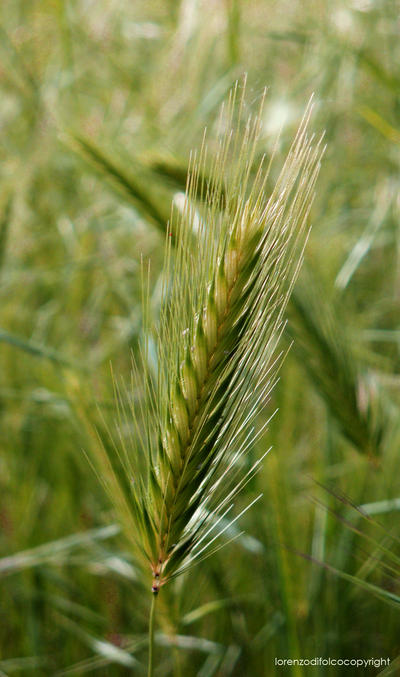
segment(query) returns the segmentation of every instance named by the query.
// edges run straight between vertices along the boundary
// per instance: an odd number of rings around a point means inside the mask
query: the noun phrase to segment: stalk
[[[148,647],[148,677],[153,677],[154,671],[154,666],[153,668],[154,660],[154,636],[156,608],[157,597],[157,593],[153,593],[149,619]]]

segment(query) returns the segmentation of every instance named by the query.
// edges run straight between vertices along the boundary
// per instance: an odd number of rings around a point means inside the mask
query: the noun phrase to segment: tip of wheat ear
[[[283,325],[283,316],[302,257],[309,213],[322,152],[320,143],[313,144],[307,133],[311,110],[307,109],[275,185],[267,191],[268,168],[255,160],[261,135],[262,111],[244,125],[234,123],[235,111],[244,109],[237,88],[221,115],[223,125],[215,151],[206,149],[205,142],[190,166],[185,202],[180,212],[173,211],[166,241],[163,300],[157,334],[158,376],[155,384],[144,359],[149,406],[143,407],[140,415],[132,409],[140,444],[120,449],[118,441],[113,452],[108,451],[99,459],[108,474],[108,488],[138,556],[152,571],[152,592],[157,595],[160,587],[186,569],[194,560],[203,558],[220,532],[221,519],[229,516],[234,498],[258,467],[257,463],[243,475],[241,457],[261,433],[253,424],[266,405],[278,369],[277,346]],[[139,456],[147,463],[147,475],[140,474]],[[140,479],[133,484],[125,480],[134,474]],[[205,198],[201,204],[195,200],[199,193]],[[116,453],[117,461],[109,458]]]

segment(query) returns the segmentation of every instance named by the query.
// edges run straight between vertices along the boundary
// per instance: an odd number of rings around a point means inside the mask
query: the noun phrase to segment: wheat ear
[[[243,118],[244,98],[237,95],[237,87],[221,114],[217,149],[209,152],[205,139],[199,154],[191,157],[186,194],[183,205],[173,211],[168,227],[161,312],[157,335],[157,377],[152,377],[146,349],[144,355],[148,404],[127,412],[121,407],[129,428],[136,421],[137,437],[129,444],[122,433],[117,441],[96,446],[95,463],[139,559],[151,574],[153,592],[212,551],[211,546],[223,529],[218,526],[232,508],[233,500],[259,466],[259,461],[244,475],[242,457],[262,431],[255,432],[253,422],[266,404],[275,380],[280,357],[276,347],[283,327],[285,308],[300,265],[307,232],[307,222],[320,163],[321,146],[306,134],[311,110],[309,106],[270,196],[266,197],[269,169],[264,161],[255,162],[262,125],[262,110],[243,127],[233,120]],[[205,202],[196,204],[195,195],[205,195]],[[118,401],[124,399],[117,388]]]
[[[190,174],[186,199],[180,218],[173,219],[169,235],[176,240],[174,253],[168,252],[167,285],[159,339],[160,366],[157,403],[159,427],[157,456],[151,469],[152,489],[149,515],[154,531],[151,559],[154,591],[183,568],[188,559],[203,553],[215,516],[225,510],[245,479],[240,477],[240,457],[247,446],[246,433],[251,422],[265,403],[274,380],[276,364],[276,346],[290,289],[298,269],[305,237],[307,219],[319,165],[320,147],[313,148],[306,134],[309,109],[293,144],[282,172],[269,199],[265,197],[266,172],[262,161],[250,186],[250,177],[260,130],[261,114],[248,123],[242,137],[228,125],[216,154],[205,211],[196,214],[192,197],[197,191],[198,178],[207,164],[207,153],[204,147]],[[232,120],[235,105],[231,101],[224,119]],[[220,177],[224,177],[224,204],[221,210]],[[195,246],[191,241],[194,228],[196,232]]]

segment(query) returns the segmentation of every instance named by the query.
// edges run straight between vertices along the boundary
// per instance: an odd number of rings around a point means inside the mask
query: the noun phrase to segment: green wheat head
[[[235,89],[221,113],[217,149],[210,153],[205,139],[200,151],[191,158],[184,204],[174,209],[167,229],[162,301],[157,337],[157,376],[153,378],[147,344],[143,352],[145,402],[126,410],[121,389],[117,387],[121,429],[135,423],[136,436],[128,443],[122,433],[113,443],[108,436],[95,446],[94,465],[113,502],[126,533],[152,581],[153,592],[212,551],[223,528],[218,526],[230,513],[236,495],[258,469],[261,460],[245,471],[242,457],[264,430],[266,424],[256,427],[255,420],[267,405],[281,359],[277,346],[284,324],[284,313],[301,261],[307,233],[307,222],[321,157],[321,143],[314,144],[307,131],[311,108],[307,110],[273,190],[267,195],[269,169],[263,161],[256,163],[262,120],[262,106],[255,118],[242,125],[244,101]],[[195,201],[198,195],[205,196],[202,202]]]

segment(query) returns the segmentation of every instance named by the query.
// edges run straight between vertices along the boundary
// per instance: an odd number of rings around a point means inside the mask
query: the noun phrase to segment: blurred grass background
[[[114,408],[110,361],[116,374],[127,375],[142,332],[140,256],[152,260],[152,308],[157,312],[165,226],[172,202],[184,190],[189,152],[200,144],[205,125],[212,132],[220,105],[237,78],[248,73],[247,113],[256,108],[267,85],[263,151],[270,154],[282,127],[275,164],[278,168],[311,94],[315,92],[314,130],[326,132],[327,148],[311,218],[313,226],[304,269],[292,300],[286,341],[295,340],[270,406],[280,408],[255,456],[273,445],[262,471],[248,487],[243,503],[262,490],[264,497],[240,522],[245,534],[165,592],[166,611],[157,642],[158,675],[309,675],[311,669],[275,667],[274,658],[396,657],[400,654],[398,512],[400,508],[399,446],[399,262],[400,54],[398,5],[389,0],[315,1],[120,0],[40,1],[15,0],[0,4],[0,23],[0,364],[1,455],[0,460],[0,583],[1,587],[0,674],[144,674],[149,596],[135,576],[135,565],[114,524],[109,505],[81,450],[87,442],[70,401],[71,384],[93,383],[100,406],[112,417]],[[314,667],[312,675],[362,674],[353,668]],[[364,505],[362,514],[351,505]]]

